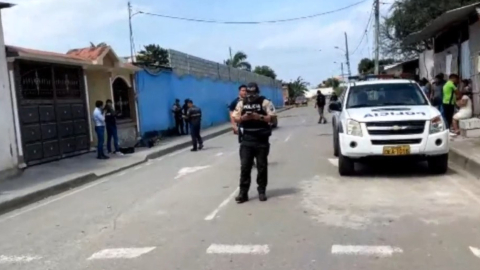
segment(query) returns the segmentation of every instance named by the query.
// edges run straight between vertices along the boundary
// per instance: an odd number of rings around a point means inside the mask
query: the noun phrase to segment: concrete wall
[[[434,68],[434,51],[432,50],[428,50],[430,51],[425,51],[420,54],[419,57],[419,78],[428,78],[426,79],[431,80],[435,77]]]
[[[0,173],[0,178],[16,171],[18,162],[17,145],[16,143],[14,122],[12,106],[12,98],[9,77],[7,66],[3,31],[3,27],[1,23],[2,19],[0,13],[0,117]]]
[[[403,69],[402,65],[398,65],[398,66],[385,70],[386,74],[391,75],[393,75],[398,76],[402,74],[403,70]]]
[[[150,131],[163,131],[174,127],[174,120],[170,110],[176,98],[180,99],[182,104],[186,98],[192,99],[194,103],[202,109],[203,113],[202,126],[205,127],[216,125],[229,121],[229,114],[227,106],[238,94],[238,87],[244,82],[238,82],[217,80],[213,80],[208,77],[198,78],[192,75],[179,76],[173,71],[163,71],[157,74],[146,71],[142,71],[136,74],[138,98],[140,121],[140,130],[141,134]],[[281,86],[279,87],[268,85],[260,85],[262,95],[272,100],[277,108],[283,106],[283,97]]]
[[[469,38],[470,50],[470,60],[471,65],[470,74],[473,86],[473,110],[475,115],[480,115],[480,57],[479,59],[480,51],[480,21],[477,22],[469,26],[469,32],[470,40]]]

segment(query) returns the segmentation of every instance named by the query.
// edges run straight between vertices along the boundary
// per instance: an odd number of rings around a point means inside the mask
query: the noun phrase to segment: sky
[[[345,53],[333,47],[345,48],[344,31],[348,34],[349,46],[351,53],[357,47],[365,30],[369,18],[373,0],[368,0],[361,4],[340,12],[311,19],[283,23],[255,25],[226,25],[194,23],[138,14],[132,20],[136,51],[140,50],[144,45],[155,43],[165,48],[173,49],[203,58],[221,63],[229,57],[229,46],[233,52],[242,51],[248,55],[248,60],[253,66],[266,65],[274,69],[280,80],[291,81],[300,76],[315,86],[327,78],[340,75],[340,63],[345,61]],[[90,42],[98,43],[105,42],[111,46],[119,56],[126,56],[130,55],[127,0],[3,0],[17,5],[2,12],[3,24],[6,44],[30,48],[64,53],[71,49],[89,46]],[[200,0],[131,0],[134,11],[139,11],[183,17],[235,21],[257,21],[281,19],[311,15],[345,7],[361,0]],[[373,28],[370,26],[368,38],[361,43],[358,50],[351,56],[351,73],[356,74],[358,62],[363,58],[373,56]],[[389,9],[388,5],[381,5],[381,14],[386,15]]]

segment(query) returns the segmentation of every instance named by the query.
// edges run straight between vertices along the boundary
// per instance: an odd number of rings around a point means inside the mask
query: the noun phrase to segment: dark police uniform
[[[198,149],[202,149],[203,147],[203,139],[202,139],[200,134],[201,126],[201,120],[202,114],[201,109],[193,105],[193,106],[189,108],[187,112],[186,117],[190,123],[190,126],[192,142],[193,147],[192,150],[195,151]]]
[[[241,161],[240,194],[247,195],[251,182],[251,172],[254,160],[255,158],[257,162],[257,169],[258,173],[257,178],[258,190],[259,194],[265,194],[268,181],[268,157],[270,145],[269,140],[271,133],[271,127],[269,123],[261,120],[250,120],[242,122],[243,134],[240,150]],[[256,113],[265,116],[275,116],[275,112],[270,101],[263,96],[259,96],[254,101],[240,100],[238,103],[232,116],[236,119],[240,119],[244,115],[248,113]]]
[[[183,123],[182,112],[182,108],[180,104],[176,103],[175,103],[172,108],[172,113],[174,114],[175,124],[176,131],[178,135],[180,135],[184,134]]]

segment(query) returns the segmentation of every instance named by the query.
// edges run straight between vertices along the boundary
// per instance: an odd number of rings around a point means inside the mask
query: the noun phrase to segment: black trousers
[[[186,133],[184,134],[189,134],[189,128],[190,124],[189,120],[184,120],[185,128]]]
[[[184,134],[183,121],[184,120],[180,118],[176,118],[175,121],[176,130],[177,134],[182,135],[180,134]]]
[[[447,128],[450,128],[452,124],[454,112],[455,110],[455,105],[443,104],[444,113],[446,122],[447,122]]]
[[[195,124],[191,124],[190,128],[191,130],[191,134],[193,149],[197,149],[198,147],[203,145],[203,140],[200,134],[201,126],[200,124],[196,125]]]
[[[245,193],[249,190],[251,183],[251,173],[254,161],[255,158],[257,162],[257,183],[258,187],[257,189],[259,193],[265,193],[268,182],[268,162],[269,146],[249,146],[241,145],[240,150],[241,164],[240,187],[240,191]]]

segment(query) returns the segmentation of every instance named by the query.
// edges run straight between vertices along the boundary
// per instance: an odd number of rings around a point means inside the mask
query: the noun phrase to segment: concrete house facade
[[[407,37],[404,42],[408,44],[429,40],[433,43],[433,75],[432,77],[439,73],[450,74],[458,74],[463,79],[471,79],[473,87],[473,107],[475,116],[480,114],[480,18],[480,3],[477,3],[448,11],[431,22],[426,28]],[[425,52],[431,54],[430,50]]]
[[[96,141],[91,115],[96,100],[113,100],[116,108],[125,116],[119,122],[119,135],[122,139],[122,143],[135,143],[138,129],[133,77],[137,68],[129,64],[120,63],[113,50],[108,46],[95,47],[72,50],[65,54],[10,46],[6,46],[7,57],[11,86],[14,121],[16,126],[16,137],[18,142],[18,160],[21,167],[57,160],[89,152]]]
[[[1,14],[1,9],[9,8],[13,6],[12,4],[0,2],[0,116],[0,163],[0,178],[7,177],[13,174],[17,171],[18,160],[17,145],[15,134],[15,127],[12,112],[12,98],[5,51],[4,37]]]

